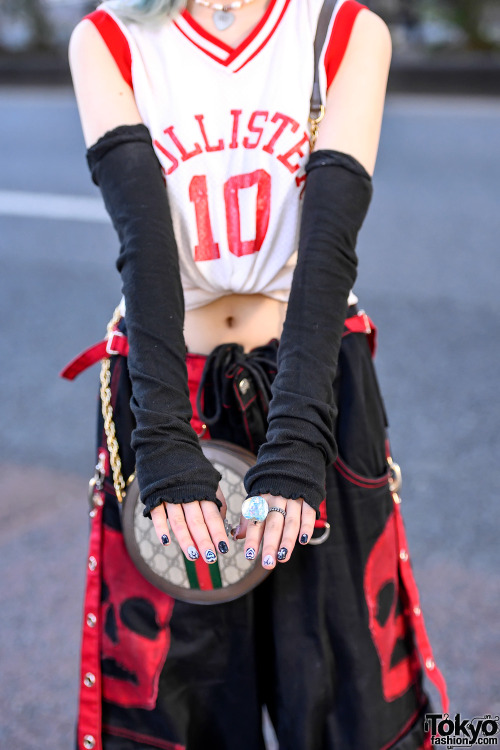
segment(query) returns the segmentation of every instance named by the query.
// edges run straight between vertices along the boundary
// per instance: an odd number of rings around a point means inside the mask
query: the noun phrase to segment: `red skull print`
[[[104,525],[102,614],[103,618],[102,667],[102,682],[104,699],[126,708],[154,709],[157,697],[159,676],[167,655],[170,641],[170,632],[168,625],[174,604],[174,600],[158,590],[140,575],[127,553],[122,534]],[[108,575],[113,587],[108,587],[106,580]]]
[[[400,598],[404,606],[406,599],[405,591],[401,591],[398,567],[399,555],[394,514],[392,512],[383,531],[372,548],[365,568],[364,581],[364,590],[368,607],[369,625],[373,641],[377,651],[381,666],[382,688],[385,699],[389,702],[395,700],[406,692],[414,682],[418,674],[418,657],[412,644],[408,647],[409,640],[408,620],[400,609]]]

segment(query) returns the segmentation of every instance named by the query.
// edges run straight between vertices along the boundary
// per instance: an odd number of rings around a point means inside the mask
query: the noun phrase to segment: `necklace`
[[[223,31],[234,23],[235,17],[233,10],[237,10],[254,1],[255,0],[234,0],[228,3],[212,2],[209,0],[194,0],[195,4],[202,5],[202,6],[214,11],[212,18],[214,24],[219,31]]]

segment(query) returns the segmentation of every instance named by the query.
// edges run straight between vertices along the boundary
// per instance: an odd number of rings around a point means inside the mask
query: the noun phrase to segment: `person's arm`
[[[260,448],[257,464],[247,473],[246,486],[249,495],[263,495],[270,505],[286,509],[286,522],[278,512],[270,514],[265,525],[249,526],[243,520],[238,536],[246,535],[246,547],[257,549],[264,531],[263,559],[272,559],[268,567],[273,567],[277,558],[283,562],[289,559],[297,538],[311,537],[317,510],[324,495],[326,465],[337,457],[334,432],[336,409],[333,398],[333,385],[349,292],[356,278],[356,239],[371,199],[371,175],[375,166],[391,52],[391,42],[387,26],[372,11],[364,10],[358,14],[342,64],[328,92],[325,117],[321,124],[317,143],[308,165],[297,263],[279,353],[279,366],[270,406],[267,442]],[[278,557],[278,549],[287,549]]]
[[[131,88],[125,81],[116,63],[98,30],[90,20],[83,20],[77,25],[72,34],[69,47],[69,58],[74,88],[81,120],[85,144],[88,148],[106,133],[119,126],[141,124],[142,120]]]
[[[315,150],[330,149],[351,155],[364,167],[369,174],[373,175],[377,156],[392,49],[390,33],[384,21],[374,13],[366,9],[358,14],[342,64],[333,82],[328,90],[325,115],[320,125]]]
[[[137,472],[143,501],[154,522],[159,539],[166,543],[164,535],[168,537],[167,516],[182,548],[188,556],[194,540],[202,553],[213,552],[226,538],[222,518],[217,508],[224,502],[218,487],[219,475],[202,453],[197,437],[189,423],[191,412],[188,393],[183,330],[184,306],[177,251],[165,186],[148,130],[142,123],[131,88],[124,80],[102,37],[92,23],[84,20],[74,31],[70,45],[70,61],[92,177],[99,186],[120,241],[120,254],[117,264],[121,274],[127,311],[127,330],[130,346],[128,364],[133,394],[131,405],[137,422],[131,441],[136,452]]]

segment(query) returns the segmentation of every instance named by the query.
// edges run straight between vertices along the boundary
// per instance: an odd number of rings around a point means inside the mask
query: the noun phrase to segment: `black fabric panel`
[[[320,150],[312,154],[306,169],[307,175],[300,235],[297,266],[294,273],[286,318],[278,353],[278,373],[272,387],[267,441],[259,450],[257,464],[247,472],[245,486],[249,495],[268,493],[289,498],[302,498],[317,511],[325,495],[325,468],[335,460],[337,453],[334,435],[336,411],[333,394],[333,388],[349,293],[356,279],[357,261],[355,250],[357,235],[366,215],[372,194],[371,178],[361,165],[350,156],[329,150]]]
[[[205,499],[221,504],[215,496],[220,476],[203,454],[196,435],[190,424],[192,413],[188,392],[183,331],[184,305],[177,250],[167,196],[159,164],[153,149],[148,129],[143,125],[119,127],[107,133],[88,150],[88,161],[94,182],[100,186],[106,207],[120,240],[120,254],[116,265],[121,274],[126,305],[127,332],[130,346],[128,365],[132,386],[131,406],[136,422],[132,437],[132,446],[135,452],[138,479],[146,516],[150,510],[163,502],[186,502]]]

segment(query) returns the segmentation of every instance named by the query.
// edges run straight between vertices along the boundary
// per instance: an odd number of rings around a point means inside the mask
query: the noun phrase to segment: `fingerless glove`
[[[334,434],[336,411],[333,395],[333,388],[349,293],[355,283],[357,268],[356,244],[358,232],[366,215],[372,195],[371,178],[361,164],[351,156],[330,150],[320,150],[312,153],[306,169],[307,175],[298,251],[298,260],[293,279],[284,328],[278,351],[278,373],[273,385],[268,420],[267,441],[259,450],[257,463],[246,473],[245,486],[249,495],[268,493],[292,499],[302,498],[317,511],[325,495],[326,466],[335,460],[337,452]]]
[[[163,502],[182,503],[204,499],[212,500],[220,507],[216,494],[220,475],[202,453],[197,436],[189,424],[192,413],[189,397],[185,359],[186,349],[183,335],[184,305],[177,249],[166,190],[148,129],[141,125],[121,126],[107,133],[88,150],[87,157],[93,180],[100,188],[104,202],[120,241],[120,254],[116,265],[121,274],[126,305],[126,320],[130,349],[128,364],[133,393],[131,405],[136,421],[131,442],[136,454],[136,468],[145,515]]]

